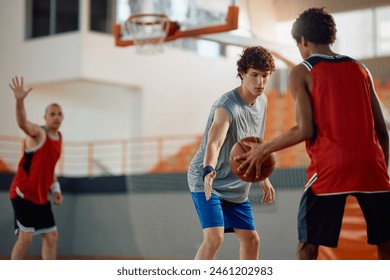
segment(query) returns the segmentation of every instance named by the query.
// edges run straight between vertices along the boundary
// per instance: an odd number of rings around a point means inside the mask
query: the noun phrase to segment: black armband
[[[216,170],[212,167],[213,166],[208,165],[204,167],[202,173],[202,177],[204,181],[205,176],[210,173]]]

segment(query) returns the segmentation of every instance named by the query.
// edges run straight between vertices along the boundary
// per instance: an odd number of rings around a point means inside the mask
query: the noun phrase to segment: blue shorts
[[[194,203],[201,225],[202,229],[222,226],[225,228],[225,232],[234,232],[234,229],[255,230],[254,220],[252,208],[250,201],[248,199],[242,203],[233,203],[225,200],[213,193],[209,201],[206,201],[205,194],[204,192],[191,192]]]
[[[390,212],[390,192],[376,193],[357,193],[333,195],[325,195],[319,196],[314,194],[310,187],[302,195],[298,216],[298,235],[300,243],[307,243],[331,247],[337,247],[340,234],[346,201],[348,195],[355,196],[359,204],[365,219],[367,227],[367,231],[368,243],[374,245],[380,244],[386,241],[390,240],[390,225],[388,215]]]

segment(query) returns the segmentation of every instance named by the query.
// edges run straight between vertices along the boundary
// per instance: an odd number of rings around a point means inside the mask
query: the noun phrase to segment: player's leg
[[[243,260],[255,260],[259,259],[260,237],[257,232],[256,230],[249,230],[239,229],[235,228],[235,233],[239,241],[240,245],[240,259]]]
[[[378,257],[379,259],[384,260],[390,260],[390,240],[389,240],[377,245]]]
[[[307,243],[303,243],[299,242],[297,249],[297,259],[300,260],[316,260],[318,257],[318,252],[319,246],[314,244]]]
[[[251,260],[255,260],[259,258],[260,239],[259,235],[256,230],[255,226],[253,213],[252,206],[249,200],[247,200],[241,203],[234,203],[223,200],[222,205],[225,221],[225,230],[228,231],[231,229],[233,229],[239,241],[240,247],[240,259]]]
[[[35,230],[34,223],[35,209],[35,205],[31,202],[25,200],[18,196],[11,200],[12,205],[14,212],[14,224],[15,234],[17,235],[17,239],[12,249],[11,254],[11,259],[14,260],[24,259],[26,257],[28,249],[31,243],[33,238],[33,234]]]
[[[367,231],[368,243],[372,244],[377,246],[378,258],[383,259],[390,260],[390,224],[388,221],[388,217],[385,213],[390,213],[390,192],[385,192],[383,193],[359,193],[355,194],[362,211],[367,224]]]
[[[210,260],[215,259],[216,256],[223,242],[224,238],[224,227],[218,226],[220,227],[215,227],[205,228],[203,231],[203,241],[197,252],[195,256],[195,260]]]
[[[43,205],[39,205],[38,212],[38,217],[36,221],[36,232],[42,234],[42,247],[41,249],[42,259],[47,260],[52,260],[56,259],[57,249],[58,232],[57,228],[55,224],[54,216],[51,207],[51,203],[49,202]]]
[[[11,254],[11,259],[14,260],[21,260],[25,258],[27,254],[28,249],[32,241],[33,236],[33,232],[25,232],[21,230],[19,230],[17,240],[14,245]]]
[[[314,194],[309,186],[302,195],[298,213],[298,233],[299,243],[297,249],[297,258],[300,260],[310,260],[317,259],[319,246],[337,247],[342,224],[342,221],[347,195],[329,195],[323,196]]]
[[[42,234],[42,259],[47,260],[55,260],[56,258],[57,253],[57,249],[58,231],[56,230],[51,232],[45,233]]]
[[[220,198],[216,195],[212,193],[211,199],[207,201],[203,192],[195,192],[191,193],[201,226],[203,230],[203,241],[201,245],[196,254],[195,259],[213,259],[217,256],[218,251],[222,244],[224,239],[224,218],[222,210]]]

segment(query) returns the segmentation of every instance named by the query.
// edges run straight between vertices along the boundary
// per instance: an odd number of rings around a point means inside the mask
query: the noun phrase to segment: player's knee
[[[252,246],[257,248],[260,247],[260,237],[256,231],[255,234],[252,236],[251,241]]]
[[[58,231],[54,231],[52,232],[46,233],[42,235],[44,242],[49,246],[53,246],[57,243],[58,237]]]
[[[224,240],[224,236],[219,234],[217,235],[215,235],[212,239],[212,243],[219,247],[221,246]]]
[[[22,245],[27,247],[28,246],[31,244],[33,237],[32,233],[25,232],[21,231],[19,231],[18,238],[19,241]]]
[[[215,235],[210,235],[204,240],[206,244],[210,247],[212,247],[219,248],[222,244],[224,240],[224,238],[223,234],[213,234]]]
[[[259,234],[255,231],[254,232],[245,238],[245,242],[247,247],[249,248],[253,248],[253,249],[261,247],[260,246],[260,238]]]

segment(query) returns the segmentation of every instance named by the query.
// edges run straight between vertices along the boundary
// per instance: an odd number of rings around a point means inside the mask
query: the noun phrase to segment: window
[[[26,0],[26,38],[33,38],[52,35],[71,31],[75,31],[79,29],[79,0]]]
[[[51,2],[56,2],[56,7],[55,11],[56,15],[55,29],[55,33],[61,33],[78,30],[79,28],[79,0],[59,0],[53,1]]]
[[[112,26],[115,21],[115,0],[90,0],[90,30],[100,32],[108,33],[112,33]],[[117,0],[125,9],[126,3],[124,5],[123,1]],[[128,4],[127,7],[128,9]]]
[[[334,46],[334,51],[341,54],[348,55],[357,59],[367,58],[375,56],[375,44],[374,46],[375,37],[373,19],[373,9],[365,9],[350,12],[340,13],[334,15],[337,30],[336,39]]]
[[[383,56],[390,55],[390,7],[382,7],[377,10],[376,18],[377,22],[376,21],[377,33],[377,55],[379,56]]]

